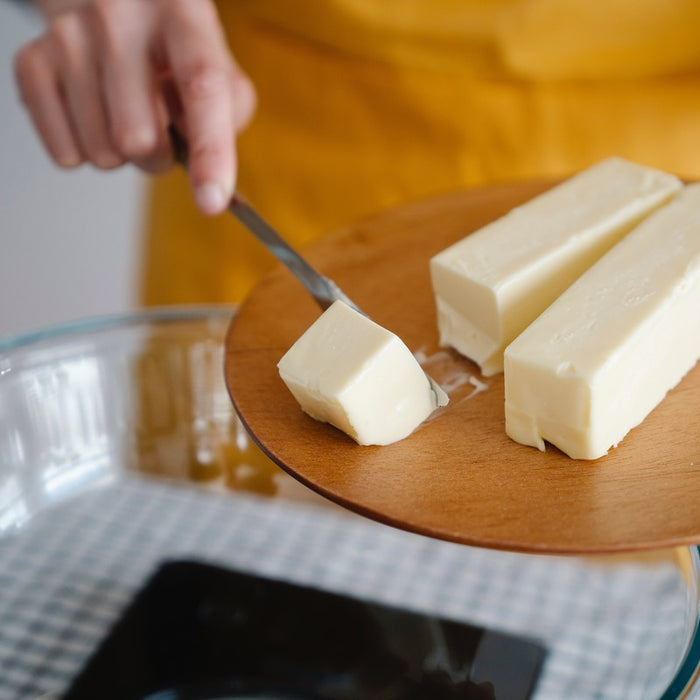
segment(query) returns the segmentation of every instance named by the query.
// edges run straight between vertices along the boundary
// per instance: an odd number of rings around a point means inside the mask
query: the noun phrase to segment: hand
[[[57,164],[71,168],[87,161],[104,170],[131,161],[148,172],[162,172],[173,163],[167,128],[172,121],[182,130],[190,144],[190,179],[199,209],[208,215],[222,212],[234,190],[236,174],[235,136],[252,117],[256,100],[253,86],[231,56],[212,0],[41,0],[48,21],[44,34],[21,49],[15,59],[15,73],[21,97],[48,152]]]

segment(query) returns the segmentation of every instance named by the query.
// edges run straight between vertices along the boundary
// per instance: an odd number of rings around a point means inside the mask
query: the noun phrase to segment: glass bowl
[[[700,696],[696,678],[700,662],[698,583],[700,559],[697,547],[639,554],[593,557],[538,556],[475,549],[401,532],[345,511],[298,484],[257,450],[235,415],[223,379],[223,344],[234,306],[163,308],[78,322],[0,341],[0,669],[0,696],[29,697],[63,691],[146,576],[163,558],[194,556],[346,594],[441,615],[539,639],[549,650],[534,697],[678,698]]]

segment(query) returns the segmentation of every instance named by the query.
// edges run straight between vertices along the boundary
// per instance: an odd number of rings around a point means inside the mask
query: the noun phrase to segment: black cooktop
[[[474,699],[525,700],[532,694],[546,651],[536,641],[452,621],[221,568],[195,561],[166,561],[140,591],[67,692],[64,700],[84,698],[163,700],[246,698],[285,700],[411,700]]]

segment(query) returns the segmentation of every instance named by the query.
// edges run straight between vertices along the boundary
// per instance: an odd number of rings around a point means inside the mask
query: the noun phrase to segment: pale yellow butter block
[[[452,347],[481,366],[482,374],[489,376],[502,371],[504,348],[578,277],[644,217],[674,196],[683,185],[675,176],[618,158],[609,158],[597,164],[533,199],[439,253],[431,259],[430,271],[436,301],[440,344]]]
[[[546,440],[574,459],[595,459],[604,455],[647,416],[694,365],[700,355],[700,184],[686,187],[676,199],[647,218],[576,281],[505,350],[505,405],[507,434],[517,442],[543,449]]]
[[[413,432],[436,408],[437,399],[423,370],[408,348],[397,336],[338,300],[322,314],[295,343],[278,363],[280,376],[306,413],[317,420],[329,423],[346,433],[361,445],[384,445],[398,441]]]

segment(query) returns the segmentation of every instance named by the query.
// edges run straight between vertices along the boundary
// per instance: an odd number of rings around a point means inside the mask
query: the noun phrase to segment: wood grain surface
[[[325,237],[304,251],[307,258],[340,286],[374,320],[398,334],[412,350],[427,358],[426,369],[448,387],[451,401],[405,440],[386,447],[361,447],[340,431],[305,416],[279,377],[276,364],[289,347],[321,313],[298,282],[281,266],[268,275],[245,301],[233,321],[226,341],[225,379],[237,411],[261,448],[279,465],[309,487],[341,505],[384,523],[433,537],[484,547],[536,553],[596,553],[646,550],[700,542],[700,368],[694,368],[664,401],[607,456],[595,461],[576,461],[548,445],[545,453],[511,442],[504,430],[504,392],[502,375],[484,380],[474,363],[438,347],[434,302],[429,279],[428,259],[440,250],[552,185],[539,181],[468,190],[417,203],[368,219]]]

